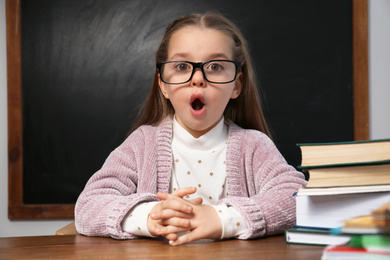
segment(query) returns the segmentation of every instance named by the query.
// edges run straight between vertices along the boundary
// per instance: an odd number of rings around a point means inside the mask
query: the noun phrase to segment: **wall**
[[[390,48],[390,30],[390,0],[369,0],[369,72],[370,77],[369,81],[370,89],[370,127],[371,131],[370,136],[371,139],[385,138],[390,138],[390,72]],[[5,0],[0,0],[0,237],[11,236],[48,235],[54,234],[56,230],[70,223],[70,220],[16,221],[10,221],[7,216],[8,181],[7,146],[7,107],[6,52],[6,34],[5,11]]]
[[[369,84],[370,88],[369,91],[370,97],[369,101],[370,105],[370,138],[373,139],[390,138],[390,70],[390,15],[390,0],[369,0]]]

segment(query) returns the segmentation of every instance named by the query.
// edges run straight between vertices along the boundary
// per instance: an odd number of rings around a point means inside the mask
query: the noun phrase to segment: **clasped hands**
[[[157,196],[161,201],[153,207],[148,217],[147,224],[149,232],[154,236],[161,236],[168,239],[170,245],[180,245],[202,239],[220,239],[222,232],[222,224],[219,216],[214,207],[202,203],[203,201],[201,197],[191,200],[187,200],[182,198],[197,191],[195,187],[189,187],[178,189],[171,194],[159,192]],[[191,231],[183,235],[179,236],[176,234],[187,231]]]

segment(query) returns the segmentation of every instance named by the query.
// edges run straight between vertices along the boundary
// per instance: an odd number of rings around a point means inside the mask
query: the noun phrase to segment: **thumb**
[[[190,232],[177,238],[175,241],[171,240],[170,239],[169,244],[174,246],[181,245],[195,241],[203,238],[199,229],[195,229]]]

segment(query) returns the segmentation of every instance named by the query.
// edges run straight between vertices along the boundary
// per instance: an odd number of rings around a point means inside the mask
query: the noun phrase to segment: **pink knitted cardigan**
[[[130,239],[138,237],[121,230],[121,222],[130,209],[141,202],[158,200],[155,194],[159,191],[168,192],[170,181],[173,160],[171,147],[172,135],[172,120],[168,117],[158,126],[143,125],[135,131],[117,148],[111,153],[100,170],[91,177],[76,203],[75,212],[76,227],[79,233],[90,236],[109,236],[116,239]],[[287,163],[274,144],[268,137],[259,131],[243,129],[230,122],[226,161],[228,189],[228,196],[218,202],[234,207],[241,213],[248,223],[248,232],[240,235],[238,239],[246,239],[277,234],[292,226],[295,221],[295,198],[292,194],[306,184],[303,175]]]

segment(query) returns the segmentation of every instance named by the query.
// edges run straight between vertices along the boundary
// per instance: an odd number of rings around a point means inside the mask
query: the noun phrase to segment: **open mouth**
[[[193,109],[197,111],[202,109],[204,106],[203,102],[198,98],[196,98],[192,103],[192,105],[191,103]]]
[[[206,104],[204,96],[200,93],[195,93],[193,94],[192,94],[190,99],[191,113],[194,117],[198,118],[203,117],[206,112]]]

